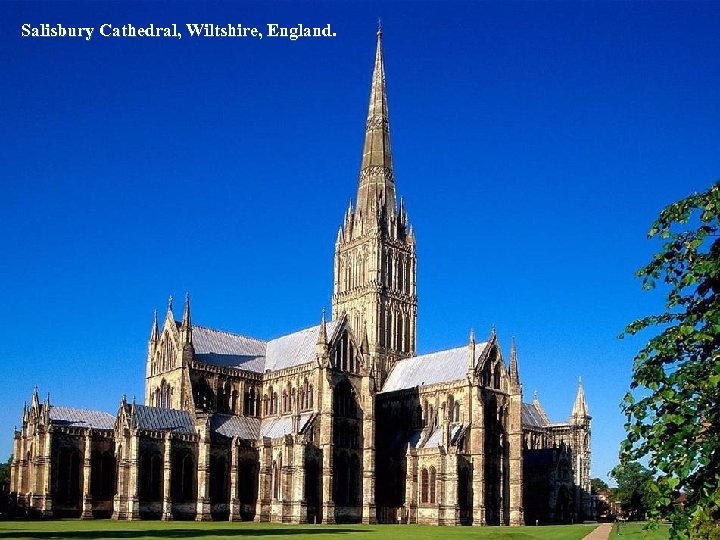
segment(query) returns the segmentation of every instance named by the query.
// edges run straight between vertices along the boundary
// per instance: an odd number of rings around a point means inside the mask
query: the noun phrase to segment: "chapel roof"
[[[213,414],[210,420],[210,427],[212,432],[230,438],[236,437],[247,440],[257,440],[259,437],[261,420],[259,418],[239,416],[224,414]]]
[[[109,430],[114,428],[115,417],[103,411],[52,405],[49,410],[49,417],[52,424],[71,427],[84,427],[96,429],[105,429]]]
[[[247,337],[224,331],[193,325],[193,344],[196,359],[209,364],[225,367],[232,367],[260,373],[269,370],[275,371],[311,362],[315,357],[320,324],[267,341]],[[328,339],[332,339],[341,321],[331,321],[326,324]]]
[[[381,393],[391,392],[423,385],[428,385],[455,381],[464,379],[467,373],[468,359],[468,345],[462,347],[445,350],[401,360],[396,363],[382,388]],[[477,343],[475,350],[475,364],[489,343]]]
[[[161,407],[154,407],[135,404],[131,406],[131,420],[133,428],[157,431],[169,431],[183,433],[197,433],[189,412],[184,410],[173,409]]]

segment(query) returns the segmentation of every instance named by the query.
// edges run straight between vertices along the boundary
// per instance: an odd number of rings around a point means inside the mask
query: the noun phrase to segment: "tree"
[[[654,478],[650,470],[639,463],[634,461],[620,463],[609,474],[617,481],[618,486],[614,493],[614,498],[621,503],[632,519],[644,519],[649,509],[655,504],[656,492],[654,488]]]
[[[10,471],[12,460],[12,454],[8,459],[6,463],[0,465],[0,491],[2,491],[2,486],[6,486],[9,487],[10,479]]]
[[[606,482],[599,478],[592,478],[590,481],[591,488],[591,492],[594,494],[610,489]]]
[[[658,494],[654,511],[671,519],[671,538],[687,538],[701,534],[708,538],[707,532],[697,533],[698,526],[717,529],[720,514],[720,294],[720,181],[701,194],[694,194],[665,208],[649,230],[648,237],[661,239],[662,247],[649,264],[637,272],[645,290],[655,289],[658,282],[666,292],[665,312],[640,319],[628,325],[624,334],[633,335],[650,327],[659,332],[639,351],[634,361],[632,383],[621,405],[627,417],[626,436],[620,452],[626,461],[647,456],[651,473],[657,477],[655,488]],[[687,497],[682,505],[674,504],[681,492]]]

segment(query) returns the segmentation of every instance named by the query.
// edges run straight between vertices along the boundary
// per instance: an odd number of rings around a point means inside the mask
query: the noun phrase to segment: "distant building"
[[[11,489],[20,511],[46,516],[268,521],[296,523],[377,522],[487,525],[578,521],[590,517],[590,418],[581,385],[569,421],[552,424],[537,400],[524,404],[514,343],[506,365],[494,330],[484,342],[476,342],[473,332],[462,347],[416,356],[416,240],[404,205],[397,202],[391,150],[381,34],[379,30],[357,198],[346,212],[336,240],[331,320],[268,342],[192,324],[189,297],[185,301],[182,321],[175,321],[171,301],[161,326],[155,316],[149,340],[144,405],[122,401],[116,414],[57,406],[33,393],[30,405],[23,410],[21,430],[15,433]]]

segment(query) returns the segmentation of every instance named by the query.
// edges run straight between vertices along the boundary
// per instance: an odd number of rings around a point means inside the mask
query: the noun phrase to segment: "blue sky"
[[[663,308],[660,294],[643,293],[633,274],[658,246],[645,239],[648,227],[663,206],[692,192],[703,190],[720,177],[720,33],[720,4],[693,2],[520,2],[380,3],[347,1],[327,3],[278,2],[142,3],[107,2],[3,3],[1,8],[0,163],[3,197],[0,230],[4,251],[0,274],[0,368],[8,375],[0,388],[0,456],[12,452],[12,430],[35,384],[57,404],[116,411],[122,395],[143,395],[145,351],[154,308],[163,313],[168,295],[192,294],[194,322],[261,338],[272,338],[316,323],[330,303],[334,241],[343,213],[356,188],[378,17],[382,17],[395,175],[418,241],[418,351],[424,353],[465,343],[471,326],[483,338],[494,324],[507,356],[512,335],[516,338],[526,401],[536,389],[551,418],[562,421],[571,412],[578,376],[582,376],[593,420],[593,475],[603,477],[615,465],[624,419],[617,407],[629,383],[632,358],[643,339],[616,340],[627,321]],[[178,24],[206,22],[264,27],[269,23],[333,26],[335,39],[100,39],[21,39],[21,24],[60,23],[66,26]]]

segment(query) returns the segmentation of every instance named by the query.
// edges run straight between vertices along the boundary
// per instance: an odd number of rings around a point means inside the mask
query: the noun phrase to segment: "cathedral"
[[[143,403],[122,399],[116,414],[57,405],[35,391],[22,413],[21,429],[15,432],[11,479],[11,506],[16,514],[51,517],[135,519],[248,520],[289,523],[412,523],[446,525],[512,525],[575,522],[590,518],[590,418],[581,383],[569,418],[561,422],[550,421],[536,397],[525,403],[514,342],[506,362],[494,329],[481,341],[471,331],[465,345],[428,354],[416,355],[416,240],[406,209],[397,199],[391,149],[381,29],[379,29],[356,199],[345,213],[336,238],[331,316],[322,315],[318,325],[266,341],[194,324],[188,295],[185,299],[180,320],[175,319],[172,297],[161,321],[156,312],[149,338]]]

